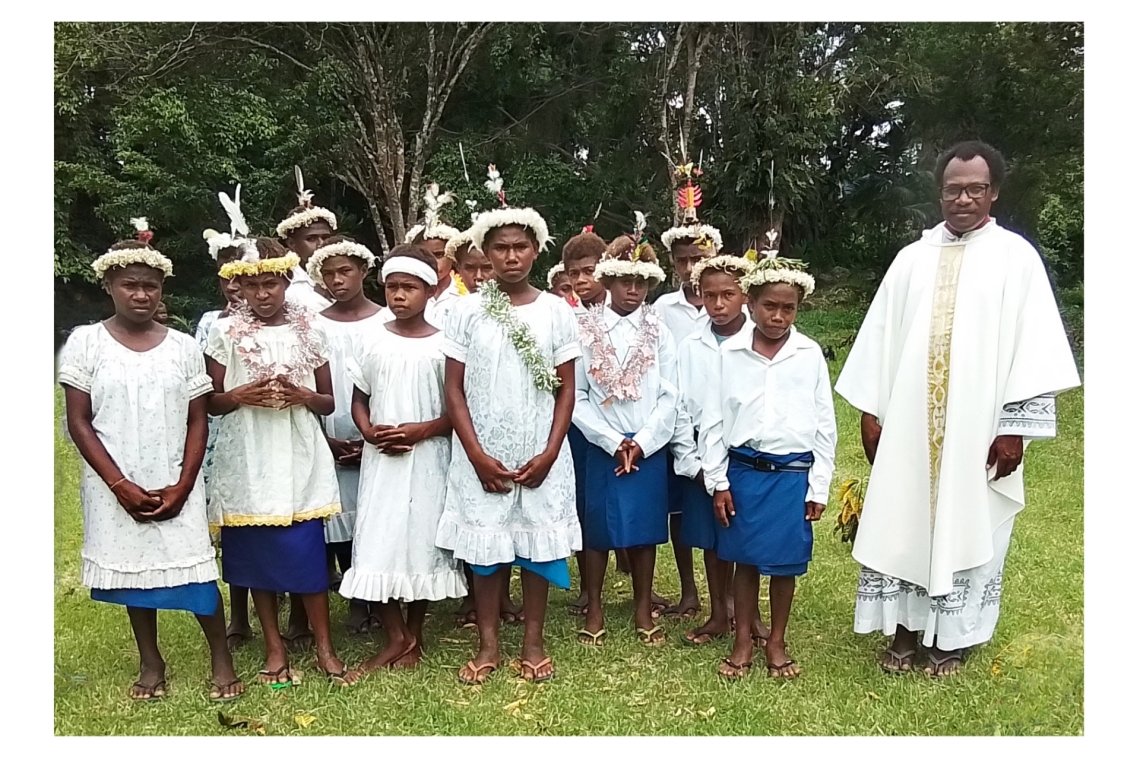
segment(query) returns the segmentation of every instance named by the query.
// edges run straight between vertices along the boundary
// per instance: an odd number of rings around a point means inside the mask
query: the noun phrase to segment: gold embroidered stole
[[[930,529],[933,536],[937,506],[940,471],[945,434],[947,402],[950,367],[950,351],[959,276],[965,245],[941,247],[936,276],[929,333],[927,378],[928,384],[928,431],[930,478]]]

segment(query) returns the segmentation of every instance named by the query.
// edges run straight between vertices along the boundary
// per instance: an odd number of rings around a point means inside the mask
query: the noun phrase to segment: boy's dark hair
[[[279,258],[287,255],[288,251],[282,243],[275,238],[263,237],[256,237],[254,241],[260,257],[262,259]]]
[[[570,263],[593,257],[600,262],[607,247],[606,241],[592,231],[580,233],[572,237],[564,244],[562,252],[562,263],[568,267]]]
[[[242,254],[241,248],[237,246],[229,246],[219,250],[216,259],[216,263],[219,268],[223,265],[230,262],[238,260]]]
[[[955,158],[965,161],[969,161],[980,155],[988,165],[992,188],[999,188],[1004,182],[1006,175],[1006,162],[999,151],[985,142],[974,140],[957,143],[939,156],[937,160],[934,175],[936,185],[940,188],[943,182],[945,171],[949,163]]]
[[[384,259],[385,263],[393,258],[402,256],[412,258],[422,262],[431,267],[434,272],[437,268],[437,262],[435,257],[431,252],[419,245],[414,244],[400,244],[391,249]]]

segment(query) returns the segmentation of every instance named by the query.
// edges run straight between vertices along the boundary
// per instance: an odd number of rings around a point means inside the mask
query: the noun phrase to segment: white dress
[[[341,440],[358,441],[362,437],[352,418],[351,410],[353,383],[348,371],[349,362],[365,339],[379,331],[388,332],[383,327],[384,320],[379,313],[361,320],[349,322],[337,321],[318,315],[318,321],[327,334],[330,351],[329,360],[335,406],[333,414],[323,418],[324,430],[327,436]],[[325,526],[325,537],[328,544],[352,541],[356,516],[360,470],[359,466],[345,467],[335,464],[339,487],[342,512],[328,520]]]
[[[211,415],[208,419],[208,435],[206,453],[201,470],[207,493],[207,513],[211,527],[219,526],[221,521],[220,514],[209,498],[209,488],[218,428],[218,417]],[[205,351],[210,328],[214,325],[221,315],[222,309],[204,313],[198,323],[194,337],[201,351]]]
[[[286,290],[286,300],[302,305],[316,313],[320,312],[332,305],[332,301],[321,295],[316,289],[316,284],[308,275],[302,266],[298,266],[292,271],[290,284]]]
[[[445,509],[436,538],[436,546],[454,551],[456,557],[474,565],[485,566],[512,562],[519,557],[542,563],[566,558],[581,547],[581,531],[576,511],[574,470],[568,443],[564,439],[558,457],[545,481],[535,490],[512,483],[507,494],[485,492],[459,440],[453,434]],[[466,365],[464,391],[476,435],[485,452],[513,471],[545,450],[553,422],[554,393],[539,390],[502,326],[484,313],[482,297],[474,296],[457,299],[445,331],[443,354]],[[556,367],[579,356],[577,321],[566,301],[543,291],[533,303],[513,308],[519,319],[529,327],[544,358]]]
[[[392,600],[413,601],[463,597],[467,593],[464,577],[451,553],[435,547],[435,536],[443,509],[451,445],[450,438],[433,437],[416,444],[411,452],[387,456],[376,447],[366,443],[362,454],[359,497],[351,567],[345,572],[339,592],[347,598],[381,602]],[[368,334],[350,368],[353,383],[369,396],[371,423],[392,425],[433,420],[444,414],[442,332],[425,338],[406,338],[383,328]]]
[[[211,384],[197,345],[191,336],[170,329],[158,347],[139,353],[119,344],[101,323],[77,328],[69,337],[60,357],[59,382],[90,394],[93,430],[125,477],[146,490],[156,490],[175,484],[180,477],[187,432],[189,402],[210,392]],[[84,528],[81,582],[92,589],[152,589],[217,580],[218,570],[208,528],[203,485],[200,474],[181,513],[168,521],[139,523],[129,515],[97,473],[84,461],[80,490]]]
[[[333,457],[317,415],[303,405],[280,410],[242,405],[220,419],[210,491],[226,526],[259,525],[290,525],[295,521],[331,517],[341,511]],[[238,351],[239,345],[231,333],[235,317],[219,319],[209,333],[206,355],[226,367],[223,390],[227,391],[256,379]],[[298,363],[298,334],[291,324],[260,327],[252,341],[247,337],[244,342],[258,344],[266,361],[288,367]],[[329,353],[327,336],[315,318],[309,327],[319,355],[327,359]],[[306,369],[299,384],[315,391],[314,368]]]

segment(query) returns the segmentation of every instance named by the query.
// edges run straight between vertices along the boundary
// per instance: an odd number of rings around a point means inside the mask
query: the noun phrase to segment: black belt
[[[810,460],[781,464],[773,463],[758,453],[748,453],[731,448],[728,452],[729,459],[761,472],[809,472],[814,460]]]

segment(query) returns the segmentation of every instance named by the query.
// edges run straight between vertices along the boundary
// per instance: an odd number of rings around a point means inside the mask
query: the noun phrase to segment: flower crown
[[[673,244],[677,241],[687,239],[692,239],[697,247],[706,251],[711,247],[714,255],[724,248],[720,231],[714,227],[704,224],[692,224],[687,226],[673,227],[662,234],[661,239],[664,246],[671,249]]]
[[[242,259],[230,262],[221,267],[218,274],[225,279],[231,279],[238,276],[249,276],[270,273],[286,276],[300,265],[300,259],[298,255],[291,252],[284,256],[264,259],[256,258],[256,253],[247,252]]]
[[[802,288],[805,299],[814,291],[815,279],[806,271],[807,265],[801,260],[778,257],[778,249],[773,246],[778,234],[774,229],[765,234],[769,241],[764,250],[758,254],[752,249],[745,256],[754,256],[758,259],[754,265],[752,271],[740,280],[741,287],[746,291],[768,283],[784,283]]]
[[[666,278],[664,272],[655,262],[656,256],[644,235],[645,217],[641,212],[635,212],[635,225],[633,234],[627,234],[612,241],[603,255],[602,259],[596,267],[594,274],[597,279],[608,278],[635,277],[648,280],[651,284],[664,282]]]
[[[131,264],[142,264],[161,271],[164,278],[172,276],[172,263],[167,257],[148,245],[153,235],[144,216],[130,220],[136,231],[136,239],[148,246],[144,248],[127,248],[115,250],[109,250],[94,261],[91,266],[101,281],[110,269],[118,267],[125,267]]]
[[[375,265],[376,259],[375,255],[365,246],[351,241],[345,240],[319,247],[310,258],[306,268],[307,273],[311,279],[317,282],[321,281],[321,268],[327,259],[337,256],[349,256],[361,259],[366,263],[366,270],[370,269]]]
[[[512,225],[522,226],[531,230],[536,239],[539,251],[544,250],[553,239],[550,235],[546,222],[538,212],[531,208],[512,208],[507,206],[501,177],[494,164],[489,164],[488,169],[488,180],[483,184],[500,202],[501,208],[481,213],[475,219],[469,231],[472,245],[475,249],[482,251],[485,237],[492,229]]]
[[[755,260],[745,257],[730,255],[723,255],[710,258],[702,259],[693,264],[690,281],[694,288],[699,289],[701,277],[704,272],[711,270],[721,271],[731,275],[739,281],[745,276],[751,273],[755,266]]]
[[[557,276],[565,274],[565,267],[562,262],[558,262],[548,270],[547,279],[548,287],[553,288],[554,281]]]
[[[306,227],[320,220],[327,222],[333,231],[337,230],[337,220],[335,214],[327,209],[312,205],[312,192],[305,189],[301,168],[295,165],[295,177],[298,188],[298,201],[303,210],[293,213],[277,225],[276,232],[279,238],[285,238],[294,230]]]

